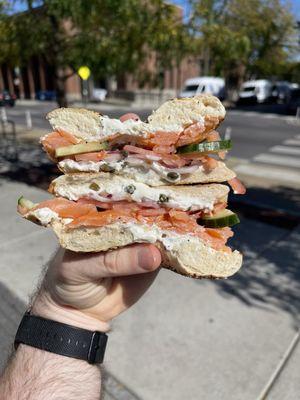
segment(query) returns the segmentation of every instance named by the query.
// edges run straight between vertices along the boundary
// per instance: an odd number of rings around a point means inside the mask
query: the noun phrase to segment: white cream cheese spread
[[[167,188],[151,187],[143,183],[137,182],[132,179],[125,178],[115,175],[113,179],[106,177],[85,179],[81,181],[77,179],[70,179],[65,183],[60,183],[59,178],[55,181],[55,194],[75,201],[83,197],[105,202],[112,201],[128,200],[137,202],[152,201],[157,203],[166,205],[171,208],[194,211],[199,210],[213,210],[214,204],[216,200],[215,193],[207,192],[202,196],[196,196],[191,192],[187,193],[180,191],[180,189],[174,191]]]
[[[132,222],[122,223],[118,222],[113,224],[118,226],[121,232],[123,228],[130,230],[131,233],[135,242],[139,242],[154,243],[160,241],[164,246],[167,250],[171,250],[174,246],[179,244],[182,241],[188,240],[197,242],[199,239],[192,235],[186,234],[182,235],[175,232],[170,231],[166,230],[161,230],[158,226],[154,225],[149,226],[149,225]],[[28,212],[28,216],[32,216],[39,220],[41,224],[45,226],[49,224],[53,220],[62,222],[65,224],[71,223],[72,219],[68,218],[60,218],[58,214],[47,207]]]
[[[47,225],[53,220],[59,220],[60,218],[57,213],[46,207],[43,208],[37,209],[33,211],[29,211],[28,214],[29,216],[33,216],[34,217],[40,221],[42,225]]]
[[[171,183],[176,183],[180,181],[182,176],[186,176],[191,175],[188,173],[177,173],[178,177],[174,179],[169,178],[170,169],[157,162],[148,163],[141,159],[141,165],[132,166],[127,163],[126,160],[112,162],[106,161],[100,161],[96,162],[92,161],[82,161],[78,162],[70,159],[66,159],[59,162],[59,166],[65,173],[80,172],[100,172],[103,165],[107,165],[114,170],[113,171],[120,175],[126,176],[147,184],[157,186],[161,184],[162,180]],[[204,167],[200,164],[197,171],[203,171]],[[176,169],[171,169],[171,171],[176,171]]]
[[[132,120],[130,119],[122,122],[118,119],[112,119],[106,116],[100,118],[101,129],[99,133],[99,138],[112,136],[116,134],[121,134],[133,136],[141,136],[146,137],[149,133],[162,132],[181,132],[183,129],[182,125],[173,123],[164,124],[144,123],[146,122]],[[200,122],[204,122],[203,117]]]

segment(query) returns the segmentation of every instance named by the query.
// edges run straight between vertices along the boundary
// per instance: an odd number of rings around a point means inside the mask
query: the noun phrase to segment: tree
[[[230,99],[234,99],[238,88],[247,75],[261,77],[276,75],[280,70],[280,65],[287,61],[293,46],[292,40],[295,22],[289,8],[279,0],[204,0],[192,1],[192,14],[190,25],[194,33],[194,37],[198,44],[198,52],[204,56],[204,69],[206,73],[209,71],[214,74],[221,74],[225,77]]]
[[[169,43],[177,39],[177,34],[180,30],[176,8],[165,3],[161,0],[88,0],[24,0],[29,11],[12,15],[5,4],[7,13],[2,13],[0,20],[0,41],[6,44],[5,49],[0,58],[13,64],[24,65],[35,55],[44,58],[53,71],[58,102],[60,106],[66,106],[65,83],[68,78],[75,73],[80,65],[88,65],[96,77],[118,76],[127,72],[139,74],[141,66],[151,51],[156,52],[161,59],[169,60],[175,55],[172,46],[162,46],[162,42]],[[158,37],[164,37],[161,43]],[[174,36],[174,29],[178,32]]]

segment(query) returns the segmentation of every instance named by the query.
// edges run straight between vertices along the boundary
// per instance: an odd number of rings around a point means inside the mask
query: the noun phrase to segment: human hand
[[[116,250],[98,253],[76,253],[60,249],[52,261],[45,276],[40,293],[34,302],[31,310],[33,314],[89,330],[108,331],[111,320],[136,302],[142,296],[152,283],[157,274],[157,270],[161,262],[161,256],[159,250],[152,244],[135,244]]]

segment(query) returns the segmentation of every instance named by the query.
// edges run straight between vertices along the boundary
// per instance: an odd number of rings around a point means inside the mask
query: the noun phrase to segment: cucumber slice
[[[106,142],[98,143],[100,142],[90,142],[88,143],[82,143],[68,146],[60,147],[55,150],[55,155],[57,158],[66,156],[92,152],[104,150],[108,149],[108,143]]]
[[[200,219],[200,224],[206,226],[204,227],[216,228],[229,227],[239,223],[240,221],[237,215],[231,211],[226,209],[225,209],[212,216],[205,216]]]
[[[231,149],[232,148],[232,144],[231,140],[220,140],[222,141],[204,142],[195,144],[191,144],[184,146],[178,148],[177,151],[178,153],[182,153],[186,154],[190,153],[194,153],[196,152],[209,154],[210,153],[217,153],[220,151],[226,151]]]
[[[36,204],[31,201],[27,199],[22,196],[18,199],[18,205],[25,208],[26,209],[30,210],[31,209],[34,207],[35,207]]]

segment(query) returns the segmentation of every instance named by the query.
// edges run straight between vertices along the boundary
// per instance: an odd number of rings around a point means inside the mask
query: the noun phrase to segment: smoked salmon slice
[[[184,211],[162,207],[153,207],[149,204],[145,205],[133,202],[123,201],[101,202],[93,199],[81,198],[77,202],[58,197],[50,200],[43,201],[32,209],[32,211],[43,208],[48,208],[56,213],[62,218],[69,218],[73,220],[66,225],[71,229],[77,228],[82,226],[87,227],[99,227],[108,225],[119,221],[124,223],[129,222],[139,222],[151,225],[155,224],[163,230],[167,230],[174,231],[181,234],[191,234],[199,237],[210,244],[211,247],[217,250],[231,251],[225,246],[227,241],[233,234],[230,228],[205,228],[197,223],[198,213],[191,213]],[[218,202],[217,209],[225,206]]]
[[[44,201],[40,203],[35,207],[34,206],[33,211],[39,209],[44,208],[48,208],[57,213],[60,217],[65,218],[77,218],[83,216],[85,216],[91,212],[97,212],[96,206],[90,203],[88,204],[78,204],[75,202],[62,198],[55,198],[53,199]]]

